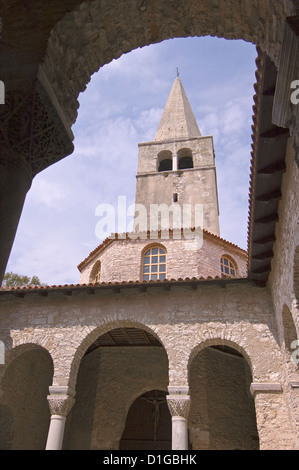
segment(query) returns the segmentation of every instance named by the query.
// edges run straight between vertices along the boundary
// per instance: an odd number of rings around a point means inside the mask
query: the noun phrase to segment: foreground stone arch
[[[62,3],[55,0],[47,10],[36,0],[30,4],[30,9],[26,9],[21,1],[16,0],[13,4],[6,2],[3,14],[3,37],[7,38],[3,50],[3,66],[1,78],[6,85],[6,100],[2,123],[4,131],[1,140],[3,153],[1,157],[3,197],[7,203],[0,215],[4,228],[1,234],[0,277],[3,277],[25,199],[33,178],[39,172],[73,152],[73,136],[71,128],[77,117],[79,95],[85,88],[93,73],[113,59],[136,48],[160,42],[172,38],[210,35],[230,39],[242,39],[256,44],[278,67],[286,18],[296,15],[297,0],[254,0],[247,2],[214,0],[213,5],[208,1],[189,0],[185,2],[164,0],[136,0],[128,3],[123,0],[113,2],[69,0]],[[288,110],[290,120],[285,127],[290,127],[294,143],[298,150],[298,137],[296,131],[297,114],[295,110]],[[287,97],[284,89],[284,96],[277,108],[289,106],[283,102]],[[6,182],[14,181],[14,187]],[[10,66],[13,62],[13,72]]]
[[[163,0],[158,3],[152,1],[148,2],[141,0],[124,5],[122,1],[104,4],[98,0],[83,2],[68,13],[55,25],[48,40],[47,51],[42,68],[70,124],[75,121],[78,107],[77,98],[80,92],[84,91],[85,87],[93,73],[105,64],[131,50],[168,39],[178,37],[203,36],[209,35],[229,39],[243,39],[259,46],[278,64],[280,43],[281,45],[285,17],[291,14],[293,6],[291,1],[284,2],[267,0],[261,3],[257,0],[245,4],[235,0],[229,2],[215,1],[212,8],[209,0],[199,2],[192,0],[185,2],[171,2]]]
[[[80,362],[76,380],[76,391],[75,402],[68,416],[64,444],[65,449],[118,449],[130,407],[137,397],[150,390],[159,389],[167,391],[168,379],[168,359],[165,349],[155,336],[151,334],[152,330],[136,322],[120,321],[97,329],[93,332],[92,337],[97,333],[96,339],[92,344],[90,336],[87,343],[90,344]]]

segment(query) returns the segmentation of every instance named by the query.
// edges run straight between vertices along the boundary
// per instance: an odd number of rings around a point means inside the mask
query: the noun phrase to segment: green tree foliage
[[[32,285],[37,286],[41,285],[39,278],[35,275],[30,278],[31,277],[21,275],[14,273],[10,272],[5,274],[3,280],[1,288],[20,287],[22,287]]]

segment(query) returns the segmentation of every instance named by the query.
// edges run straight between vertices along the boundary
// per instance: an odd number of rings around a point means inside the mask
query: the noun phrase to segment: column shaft
[[[172,419],[172,450],[187,450],[188,448],[188,432],[187,419],[183,417],[179,416],[173,416]]]
[[[50,387],[50,393],[51,393],[48,397],[48,401],[50,409],[51,414],[51,418],[46,446],[46,450],[60,450],[62,449],[66,417],[73,405],[75,401],[74,396],[74,392],[66,386],[54,386]]]
[[[56,415],[52,415],[51,418],[49,430],[46,447],[46,450],[61,450],[62,448],[66,418],[65,416]]]
[[[32,178],[31,172],[25,160],[21,158],[16,161],[7,159],[2,160],[0,155],[0,244],[1,248],[0,253],[0,283],[1,285],[16,233],[26,195],[31,186]]]

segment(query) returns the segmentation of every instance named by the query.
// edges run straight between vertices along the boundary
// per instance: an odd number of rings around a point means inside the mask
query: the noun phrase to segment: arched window
[[[236,277],[236,271],[237,271],[235,263],[230,258],[226,256],[222,256],[221,259],[221,276],[224,277]]]
[[[100,282],[101,270],[101,262],[99,261],[97,261],[93,267],[90,276],[90,282],[92,283],[96,283]]]
[[[179,159],[178,168],[179,169],[184,169],[193,168],[193,164],[192,157],[187,156]]]
[[[172,153],[169,151],[165,151],[167,150],[163,151],[160,152],[159,151],[157,165],[158,163],[158,169],[157,167],[158,172],[167,171],[171,171],[173,166],[172,161]]]
[[[142,280],[162,280],[166,279],[166,250],[159,246],[154,246],[144,252],[142,263]]]
[[[165,159],[160,162],[158,170],[159,172],[166,171],[171,171],[172,169],[172,160],[170,159]]]
[[[186,169],[193,168],[193,161],[192,154],[191,150],[187,148],[183,148],[178,151],[178,169]]]

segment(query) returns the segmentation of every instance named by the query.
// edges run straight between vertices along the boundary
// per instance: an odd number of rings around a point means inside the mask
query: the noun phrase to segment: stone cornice
[[[15,302],[16,298],[22,299],[29,295],[32,296],[46,297],[53,294],[60,294],[63,296],[70,296],[74,293],[79,293],[91,295],[104,291],[111,294],[119,294],[121,291],[131,289],[143,293],[150,289],[160,289],[168,291],[172,288],[184,288],[190,290],[196,290],[202,287],[219,286],[217,287],[224,288],[238,284],[244,284],[244,286],[259,287],[256,283],[246,278],[223,278],[217,277],[213,278],[197,278],[175,279],[159,281],[143,281],[113,282],[101,283],[79,284],[44,286],[33,286],[5,289],[0,289],[0,297],[4,301],[11,300]]]
[[[258,393],[278,393],[282,392],[282,385],[279,383],[268,383],[264,382],[266,383],[252,383],[250,387],[250,391],[252,395],[254,395]]]

